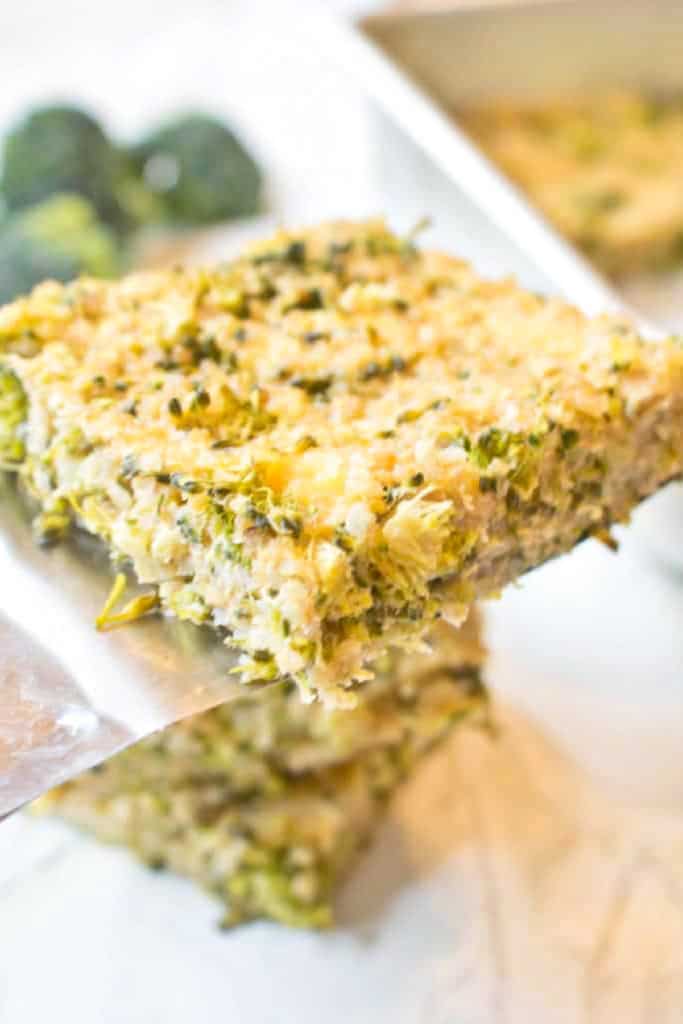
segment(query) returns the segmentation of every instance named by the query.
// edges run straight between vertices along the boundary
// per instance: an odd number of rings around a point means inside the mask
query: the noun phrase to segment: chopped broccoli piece
[[[0,467],[21,462],[24,457],[24,445],[21,435],[23,425],[26,418],[28,402],[23,387],[12,371],[0,364]]]
[[[57,195],[26,211],[10,217],[0,230],[0,302],[7,302],[24,293],[44,279],[67,281],[84,272],[101,277],[114,276],[121,268],[121,256],[114,233],[98,220],[94,208],[87,200],[75,195]]]
[[[250,215],[258,211],[262,179],[259,167],[234,135],[221,121],[203,114],[191,113],[167,123],[132,150],[131,159],[148,188],[163,200],[166,220],[183,224],[207,224],[234,217]]]
[[[19,122],[7,136],[4,144],[0,187],[7,210],[13,212],[42,201],[58,193],[73,193],[85,197],[92,203],[101,219],[118,230],[128,229],[130,220],[121,191],[130,172],[126,157],[110,140],[96,119],[81,109],[66,105],[36,108]]]

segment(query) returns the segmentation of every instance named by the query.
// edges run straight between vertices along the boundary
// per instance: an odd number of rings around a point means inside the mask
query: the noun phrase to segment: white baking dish
[[[679,275],[653,288],[634,281],[621,296],[564,240],[560,238],[459,128],[453,111],[501,98],[529,101],[545,96],[613,86],[642,88],[652,93],[683,93],[683,4],[674,0],[613,0],[597,4],[579,0],[539,0],[517,4],[469,1],[448,9],[419,14],[388,13],[362,18],[336,28],[336,51],[379,109],[377,149],[384,201],[389,210],[396,206],[406,218],[434,214],[436,223],[430,240],[448,247],[470,259],[486,274],[513,272],[531,289],[559,292],[591,314],[625,304],[628,298],[647,296],[647,307],[639,315],[671,322],[678,328],[683,324],[683,278]],[[645,506],[637,519],[637,532],[660,560],[683,571],[683,486],[672,485]]]

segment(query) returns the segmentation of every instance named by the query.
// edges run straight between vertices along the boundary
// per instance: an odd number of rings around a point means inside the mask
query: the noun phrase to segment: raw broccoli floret
[[[67,105],[43,107],[33,110],[10,131],[4,142],[0,188],[7,211],[17,211],[60,193],[72,193],[86,197],[92,203],[101,219],[121,231],[130,226],[130,218],[121,194],[129,173],[127,158],[111,141],[96,119],[81,109]]]
[[[122,258],[114,233],[99,221],[93,206],[89,201],[77,195],[57,195],[25,211],[11,216],[0,229],[0,302],[7,302],[28,291],[36,284],[45,279],[67,281],[84,272],[100,277],[113,276],[121,270]]]
[[[259,167],[232,132],[219,120],[203,114],[191,113],[169,122],[144,140],[132,150],[131,157],[147,187],[161,198],[167,221],[188,225],[212,223],[233,217],[250,215],[258,211],[262,180]]]

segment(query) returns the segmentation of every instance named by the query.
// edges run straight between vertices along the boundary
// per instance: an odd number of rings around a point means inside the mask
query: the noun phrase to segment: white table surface
[[[476,734],[460,736],[435,756],[395,802],[378,839],[341,896],[339,930],[326,935],[297,934],[263,923],[227,935],[213,929],[216,911],[210,899],[172,876],[148,874],[119,850],[102,848],[59,826],[17,817],[0,826],[0,1024],[120,1024],[206,1022],[282,1024],[544,1024],[586,1022],[666,1024],[683,1016],[683,586],[657,568],[635,535],[626,533],[618,558],[594,543],[534,574],[489,610],[490,682],[500,701],[501,734],[496,742]],[[307,4],[194,0],[193,4],[48,2],[30,1],[0,9],[0,123],[31,101],[58,95],[86,99],[124,134],[132,134],[159,114],[192,105],[211,106],[238,123],[270,170],[271,220],[306,221],[328,216],[358,216],[384,209],[398,220],[416,201],[385,194],[373,164],[373,120],[347,78],[306,35]],[[213,239],[213,251],[229,249],[239,231]],[[435,196],[424,195],[424,211],[439,217]]]

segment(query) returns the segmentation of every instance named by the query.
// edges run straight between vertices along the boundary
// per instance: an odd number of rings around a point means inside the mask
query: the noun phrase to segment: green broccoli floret
[[[166,220],[186,225],[207,224],[234,217],[250,215],[258,211],[262,179],[259,167],[235,136],[221,121],[203,114],[190,113],[170,122],[145,139],[131,151],[131,158],[146,186],[163,200]]]
[[[45,279],[68,281],[82,273],[103,277],[114,276],[121,268],[122,260],[116,238],[112,231],[98,220],[95,209],[89,201],[77,195],[58,195],[25,211],[10,217],[0,229],[0,302],[7,302],[28,291],[36,284]]]
[[[110,140],[96,119],[81,109],[67,105],[38,108],[31,112],[10,131],[4,142],[0,188],[7,211],[19,211],[58,193],[72,193],[85,197],[92,203],[101,219],[118,230],[128,229],[130,218],[121,196],[129,171],[127,158]]]

